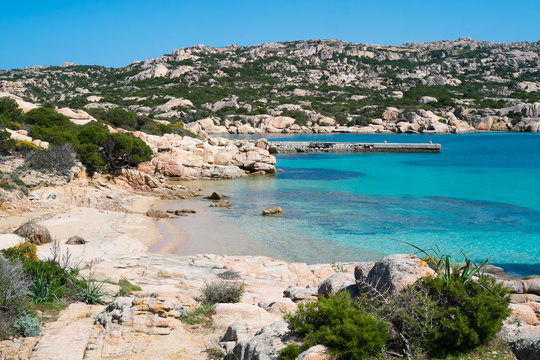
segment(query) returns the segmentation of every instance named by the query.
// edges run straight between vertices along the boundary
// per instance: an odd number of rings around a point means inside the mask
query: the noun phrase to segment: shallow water
[[[373,260],[385,254],[414,251],[405,241],[423,248],[439,247],[443,251],[457,256],[462,249],[477,262],[487,258],[517,275],[540,273],[540,134],[477,133],[457,135],[316,135],[276,136],[275,140],[308,140],[354,142],[435,142],[443,145],[440,154],[313,154],[279,155],[277,166],[285,171],[273,176],[211,182],[212,188],[231,195],[231,210],[215,212],[219,216],[227,218],[252,236],[260,240],[288,260],[314,262]],[[284,217],[268,218],[260,216],[262,209],[279,204],[285,211]]]

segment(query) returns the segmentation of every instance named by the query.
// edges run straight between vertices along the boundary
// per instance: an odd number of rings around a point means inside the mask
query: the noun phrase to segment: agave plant
[[[39,277],[34,282],[29,289],[28,294],[36,303],[43,303],[53,301],[58,301],[58,295],[61,290],[64,287],[62,286],[54,288],[45,278]]]
[[[457,262],[453,256],[446,254],[442,254],[437,245],[433,248],[427,249],[423,249],[413,244],[405,242],[407,244],[418,250],[419,252],[425,254],[429,263],[431,263],[439,277],[447,282],[452,278],[459,278],[462,282],[466,282],[470,280],[475,276],[482,278],[489,262],[489,259],[484,260],[480,265],[476,264],[467,257],[465,251],[461,251],[463,258],[462,262]]]

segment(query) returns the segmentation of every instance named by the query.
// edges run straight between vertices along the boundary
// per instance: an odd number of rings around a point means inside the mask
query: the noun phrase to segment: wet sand
[[[154,207],[163,210],[174,209],[193,209],[197,213],[157,221],[158,228],[161,234],[161,239],[150,246],[149,252],[170,253],[181,255],[191,255],[205,253],[235,255],[263,255],[273,257],[279,257],[276,252],[245,232],[239,227],[218,216],[214,215],[213,211],[229,211],[225,208],[210,208],[211,201],[201,198],[192,200],[176,201],[163,201]]]

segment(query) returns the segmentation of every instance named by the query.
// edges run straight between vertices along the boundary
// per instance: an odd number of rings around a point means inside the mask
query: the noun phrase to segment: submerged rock
[[[273,206],[275,207],[270,207],[264,210],[263,209],[262,215],[265,216],[278,216],[283,215],[284,212],[282,208],[278,206]]]
[[[211,200],[220,200],[224,198],[229,197],[225,195],[217,192],[213,192],[212,194],[206,197],[206,199]]]
[[[210,205],[210,207],[223,207],[227,208],[231,206],[230,202],[226,200],[220,200],[216,202],[215,202]]]
[[[149,209],[146,214],[148,217],[157,218],[169,218],[169,216],[166,211],[154,209]]]

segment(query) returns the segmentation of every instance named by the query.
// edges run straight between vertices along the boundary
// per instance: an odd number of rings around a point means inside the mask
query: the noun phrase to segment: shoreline
[[[194,214],[166,219],[157,220],[156,224],[161,235],[160,240],[152,244],[148,249],[148,253],[168,253],[183,256],[209,253],[219,255],[243,256],[247,255],[280,258],[279,254],[229,221],[213,214],[212,210],[209,206],[211,202],[203,198],[197,198],[186,200],[162,200],[154,208],[161,210],[186,208],[196,210]]]

